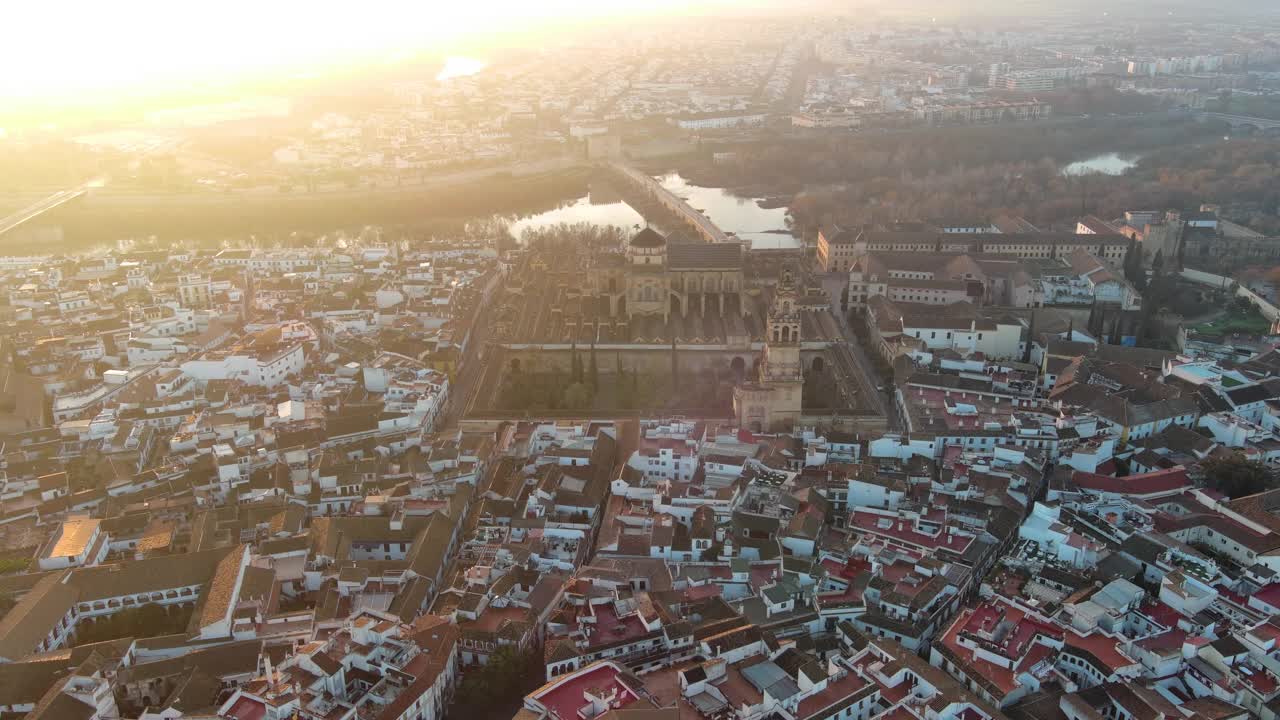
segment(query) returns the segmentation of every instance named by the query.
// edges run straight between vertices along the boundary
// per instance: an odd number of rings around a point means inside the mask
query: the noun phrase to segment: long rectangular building
[[[1128,240],[1120,234],[1079,234],[1061,232],[1021,233],[979,233],[967,234],[945,233],[941,231],[863,231],[854,242],[853,255],[858,256],[870,252],[960,253],[1010,255],[1021,258],[1039,258],[1068,257],[1079,248],[1107,262],[1115,264],[1122,262],[1128,247]]]

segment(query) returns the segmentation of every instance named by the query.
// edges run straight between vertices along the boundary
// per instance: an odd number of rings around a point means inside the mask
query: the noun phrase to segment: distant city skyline
[[[503,0],[456,4],[410,3],[399,0],[371,0],[354,13],[351,8],[286,2],[266,4],[234,0],[201,10],[148,0],[140,0],[127,6],[88,4],[76,8],[69,23],[65,8],[30,3],[7,10],[8,26],[26,30],[12,35],[0,49],[0,63],[15,71],[0,75],[0,95],[8,102],[42,103],[91,100],[120,93],[139,95],[200,83],[229,83],[264,73],[293,72],[399,60],[420,52],[455,53],[522,42],[525,36],[560,30],[565,24],[592,23],[630,15],[654,16],[729,7],[727,0],[610,0],[604,3],[581,0],[547,0],[537,3]]]

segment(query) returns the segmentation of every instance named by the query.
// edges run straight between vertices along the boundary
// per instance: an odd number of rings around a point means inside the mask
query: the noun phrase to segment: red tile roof
[[[1255,592],[1252,596],[1262,602],[1273,607],[1280,607],[1280,583],[1272,583]]]
[[[583,693],[588,690],[593,690],[608,693],[616,689],[619,697],[614,709],[626,707],[636,702],[639,698],[618,681],[619,671],[612,663],[598,663],[587,668],[582,672],[553,683],[534,693],[533,697],[561,719],[570,720],[577,717],[577,711],[586,704]]]
[[[962,612],[944,635],[941,642],[965,666],[964,671],[972,678],[985,679],[1006,695],[1018,689],[1017,674],[1011,669],[977,658],[975,651],[960,644],[959,637],[962,633],[974,636],[990,635],[1002,622],[1012,626],[999,645],[999,653],[1013,660],[1019,670],[1026,670],[1049,655],[1036,649],[1036,637],[1042,635],[1057,639],[1063,638],[1063,631],[1056,626],[1044,623],[1012,604],[997,601],[980,605]]]
[[[1172,494],[1191,488],[1192,484],[1188,478],[1185,468],[1179,467],[1122,477],[1115,477],[1079,471],[1072,472],[1072,481],[1077,487],[1098,492],[1138,495]]]
[[[973,536],[955,534],[947,524],[942,512],[931,513],[922,519],[940,526],[940,532],[936,535],[927,534],[916,529],[912,520],[870,512],[856,511],[850,515],[850,529],[864,532],[892,539],[908,545],[933,550],[945,549],[958,554],[963,554],[974,540]],[[890,520],[889,527],[881,527],[881,520]]]
[[[1134,665],[1136,661],[1121,652],[1117,639],[1096,632],[1089,635],[1080,635],[1074,632],[1068,632],[1064,638],[1066,646],[1080,649],[1089,653],[1095,658],[1104,664],[1113,673],[1122,668]]]
[[[227,715],[238,720],[262,720],[266,712],[266,706],[260,701],[246,697],[242,697],[228,710]]]

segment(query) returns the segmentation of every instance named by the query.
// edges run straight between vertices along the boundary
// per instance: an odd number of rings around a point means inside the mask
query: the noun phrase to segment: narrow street
[[[853,330],[846,315],[840,311],[840,295],[848,279],[844,274],[830,273],[822,277],[823,286],[832,301],[832,313],[840,329],[843,341],[833,346],[832,353],[837,362],[837,371],[852,377],[860,388],[866,405],[872,410],[885,416],[890,430],[901,430],[897,409],[886,393],[879,389],[882,382],[865,348]]]
[[[441,415],[438,428],[454,427],[464,414],[472,398],[478,390],[480,381],[483,377],[487,361],[486,347],[490,334],[492,309],[495,304],[492,298],[502,279],[501,273],[495,270],[487,281],[485,290],[470,320],[471,333],[466,349],[459,361],[459,369],[449,388],[449,398],[445,412]]]

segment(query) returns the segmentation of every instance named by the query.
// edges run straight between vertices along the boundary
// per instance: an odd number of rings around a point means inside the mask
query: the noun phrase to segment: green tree
[[[567,409],[585,409],[590,407],[592,395],[590,388],[583,383],[575,382],[567,386],[563,392],[562,405]]]
[[[846,316],[848,315],[849,305],[849,287],[847,282],[842,289],[840,299],[840,306],[842,314]]]
[[[679,393],[679,363],[677,345],[673,335],[671,346],[671,381],[673,392]]]
[[[583,376],[583,368],[581,359],[576,348],[576,339],[571,348],[571,356],[570,383],[577,383],[582,382]]]
[[[1130,237],[1128,245],[1122,263],[1122,268],[1125,276],[1130,282],[1134,282],[1135,270],[1135,264],[1140,264],[1140,259],[1136,244],[1136,238]]]
[[[1273,478],[1270,469],[1262,463],[1249,460],[1238,452],[1227,456],[1215,456],[1208,459],[1200,465],[1209,486],[1233,499],[1257,493],[1267,489],[1273,485]]]
[[[1028,329],[1028,338],[1023,351],[1022,362],[1028,364],[1031,362],[1031,350],[1036,338],[1036,311],[1033,309],[1030,317]]]
[[[619,353],[615,355],[615,378],[614,382],[615,396],[615,404],[619,408],[628,408],[630,405],[630,383],[627,377],[627,370],[623,367]]]
[[[546,386],[546,407],[553,410],[560,409],[563,395],[566,384],[564,376],[560,371],[554,371],[551,376]]]
[[[595,343],[591,343],[589,355],[589,371],[588,382],[593,396],[597,394],[599,390],[599,372],[597,362]]]
[[[700,383],[701,391],[699,399],[699,403],[706,407],[712,407],[717,405],[719,400],[719,379],[714,368],[708,366],[703,369],[701,373],[702,377]]]

